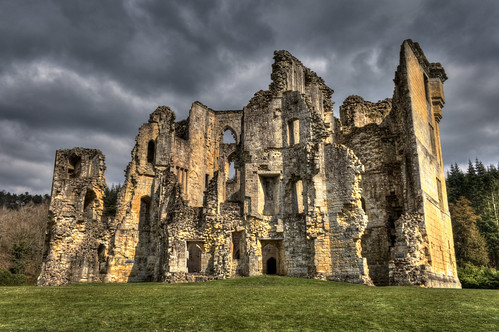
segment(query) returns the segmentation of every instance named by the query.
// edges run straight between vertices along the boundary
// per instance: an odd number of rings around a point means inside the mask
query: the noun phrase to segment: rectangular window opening
[[[436,154],[436,147],[435,132],[433,127],[431,123],[429,123],[430,139],[431,147],[433,155],[434,154]]]
[[[242,233],[242,232],[233,232],[232,235],[232,258],[236,260],[241,258],[241,253]]]
[[[439,204],[441,209],[445,208],[444,207],[443,197],[442,188],[442,184],[439,178],[436,178],[437,188]]]
[[[304,211],[304,201],[303,184],[302,180],[297,180],[294,184],[292,190],[292,207],[293,213],[303,213]]]
[[[429,87],[429,82],[428,78],[426,74],[423,74],[424,78],[424,82],[425,96],[427,107],[428,117],[428,121],[432,121],[432,117],[431,102]]]
[[[293,119],[289,121],[288,122],[287,130],[288,138],[288,146],[292,146],[300,143],[300,135],[299,120],[297,119]]]
[[[259,202],[258,206],[260,214],[268,216],[276,215],[278,212],[279,186],[279,177],[276,175],[259,175]]]

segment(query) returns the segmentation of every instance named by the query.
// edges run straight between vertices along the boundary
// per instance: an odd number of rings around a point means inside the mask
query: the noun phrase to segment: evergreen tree
[[[460,196],[465,196],[471,203],[475,209],[475,213],[480,216],[480,220],[478,224],[479,231],[487,243],[490,264],[494,267],[498,267],[499,244],[499,169],[494,165],[490,165],[487,169],[482,162],[476,159],[474,164],[469,161],[467,173],[463,173],[457,164],[451,165],[450,170],[447,175],[447,186],[448,198],[450,203],[455,203]]]
[[[470,263],[477,266],[486,266],[489,262],[487,251],[487,245],[484,239],[481,235],[477,227],[477,221],[481,218],[476,215],[469,200],[464,197],[460,197],[456,203],[451,203],[449,206],[453,229],[455,248],[456,258],[458,265],[463,266],[467,263]]]
[[[474,166],[470,159],[468,165],[468,169],[465,178],[464,189],[463,193],[466,198],[468,198],[472,205],[476,212],[477,207],[476,204],[477,191],[479,190],[479,186],[477,174]]]
[[[475,205],[474,203],[475,210],[479,215],[483,215],[486,209],[487,203],[487,197],[490,192],[490,188],[491,184],[489,180],[488,173],[485,167],[482,162],[477,159],[475,161],[476,180],[475,187],[474,191],[476,196],[474,197]]]
[[[488,219],[490,220],[480,220],[478,223],[478,227],[481,233],[485,239],[488,247],[488,253],[490,261],[491,266],[498,267],[499,265],[499,227],[495,221]]]
[[[447,174],[447,187],[448,201],[452,203],[456,202],[458,198],[465,195],[464,191],[466,180],[465,175],[456,163],[453,165],[451,164],[450,170]]]
[[[119,192],[121,189],[121,185],[114,185],[110,188],[108,187],[105,189],[103,201],[104,206],[104,210],[103,214],[104,216],[113,217],[116,215],[117,207],[117,201]]]

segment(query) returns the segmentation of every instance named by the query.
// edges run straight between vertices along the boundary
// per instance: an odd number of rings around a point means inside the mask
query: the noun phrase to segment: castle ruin
[[[99,150],[79,148],[57,151],[56,155],[46,248],[38,285],[62,285],[74,282],[184,282],[266,274],[273,274],[375,285],[419,285],[429,287],[459,287],[440,145],[439,128],[444,102],[443,84],[447,77],[440,63],[429,63],[417,43],[407,40],[401,45],[400,62],[395,74],[393,98],[373,103],[356,96],[349,96],[339,109],[340,119],[333,116],[332,88],[287,51],[275,51],[269,90],[259,91],[242,110],[216,111],[195,101],[186,120],[176,122],[174,112],[165,106],[158,107],[140,129],[119,197],[116,216],[103,216],[103,199],[106,186],[104,156]]]

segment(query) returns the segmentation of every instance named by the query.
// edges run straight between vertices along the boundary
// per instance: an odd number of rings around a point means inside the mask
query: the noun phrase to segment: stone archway
[[[282,250],[282,240],[262,240],[262,273],[267,274],[274,274],[281,275],[284,273],[282,263],[283,265]]]
[[[274,257],[270,257],[267,261],[266,267],[267,265],[267,270],[266,274],[273,275],[277,274],[277,262],[275,258]]]

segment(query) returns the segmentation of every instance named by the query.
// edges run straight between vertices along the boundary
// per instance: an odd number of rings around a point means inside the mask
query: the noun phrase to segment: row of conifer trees
[[[486,167],[477,159],[474,163],[469,161],[467,169],[465,173],[457,164],[451,165],[450,169],[447,174],[447,190],[455,243],[456,258],[458,265],[463,266],[467,264],[478,266],[489,266],[498,269],[499,253],[499,169],[493,165]]]

